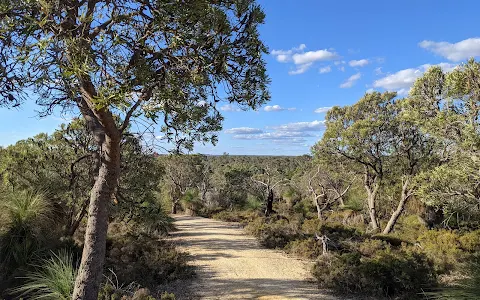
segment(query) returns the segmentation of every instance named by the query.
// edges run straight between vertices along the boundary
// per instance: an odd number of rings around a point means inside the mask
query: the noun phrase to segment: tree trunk
[[[372,228],[375,232],[376,231],[380,228],[379,227],[377,219],[376,206],[376,198],[380,185],[380,180],[375,176],[373,183],[369,180],[366,180],[365,184],[365,188],[367,192],[367,202]]]
[[[94,134],[97,141],[104,140],[101,144],[101,164],[97,178],[91,191],[87,225],[81,263],[75,283],[72,300],[97,300],[102,275],[105,256],[109,211],[108,212],[109,203],[114,195],[117,186],[120,173],[120,131],[105,133],[103,129],[96,128]]]
[[[393,229],[399,217],[403,211],[406,203],[411,194],[408,190],[409,179],[406,179],[402,186],[401,197],[401,198],[396,210],[393,212],[389,221],[383,231],[383,234],[389,234]]]
[[[269,191],[267,199],[266,207],[265,212],[265,216],[268,216],[273,213],[273,206],[274,198],[274,194],[272,189],[269,189]]]
[[[317,216],[319,220],[322,220],[322,211],[318,200],[316,197],[315,201],[315,205],[317,210]]]
[[[178,200],[173,200],[172,203],[171,213],[173,214],[177,214],[177,212]]]

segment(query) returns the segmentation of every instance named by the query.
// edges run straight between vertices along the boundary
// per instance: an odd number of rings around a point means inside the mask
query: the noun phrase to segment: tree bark
[[[267,199],[265,212],[265,216],[268,216],[272,214],[273,212],[273,206],[274,198],[274,194],[272,189],[269,189],[269,191]]]
[[[109,211],[108,212],[109,203],[114,195],[117,187],[120,174],[120,138],[121,134],[118,130],[106,132],[103,128],[96,128],[94,134],[97,141],[104,141],[99,145],[101,148],[101,163],[98,175],[93,188],[91,190],[87,225],[81,263],[75,283],[72,300],[97,300],[105,256]]]
[[[365,188],[367,192],[367,204],[368,206],[372,229],[375,231],[379,229],[378,220],[377,222],[376,203],[376,198],[380,185],[380,181],[376,175],[373,180],[373,182],[367,178],[365,184]],[[368,178],[368,175],[364,176]]]
[[[390,219],[383,231],[383,234],[389,234],[393,229],[399,217],[403,211],[405,207],[406,203],[408,199],[411,195],[410,191],[408,189],[409,181],[410,180],[406,179],[402,186],[401,197],[400,201],[396,209],[392,214]]]
[[[178,200],[173,200],[172,203],[171,213],[173,214],[177,214],[177,212]]]

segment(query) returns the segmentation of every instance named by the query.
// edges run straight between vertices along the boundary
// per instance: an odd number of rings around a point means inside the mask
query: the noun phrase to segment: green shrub
[[[384,241],[376,239],[365,239],[363,242],[359,243],[358,249],[361,254],[365,256],[374,256],[377,252],[385,250],[390,252],[390,244]]]
[[[460,237],[456,232],[449,230],[430,230],[423,233],[418,239],[422,251],[431,259],[435,262],[436,267],[439,272],[447,272],[453,270],[455,266],[465,258],[465,253],[461,250]]]
[[[22,297],[35,300],[40,299],[65,300],[71,299],[73,291],[74,283],[76,276],[76,269],[74,268],[73,255],[65,251],[61,251],[57,254],[53,253],[49,259],[42,260],[37,271],[29,273],[28,272],[25,278],[27,282],[11,291],[15,294],[18,294]]]
[[[478,230],[474,231],[468,232],[462,235],[459,239],[460,246],[463,250],[471,252],[476,252],[480,251],[480,230]]]
[[[119,282],[130,282],[134,281],[144,286],[149,286],[161,283],[167,281],[191,275],[193,270],[187,265],[187,254],[180,252],[175,249],[174,245],[163,240],[159,240],[158,237],[143,234],[137,235],[128,234],[130,235],[109,238],[107,245],[106,267],[114,271],[117,277]]]
[[[39,253],[47,243],[48,230],[44,230],[51,222],[50,218],[52,211],[48,201],[41,194],[24,191],[10,193],[2,196],[0,207],[3,215],[2,218],[3,223],[0,229],[0,267],[3,266],[3,273],[10,274],[19,268],[27,265],[35,255]]]
[[[411,299],[422,290],[435,284],[436,274],[431,261],[421,254],[412,252],[399,252],[394,254],[388,251],[378,251],[373,257],[363,257],[360,253],[355,252],[338,255],[330,255],[321,257],[314,267],[313,273],[322,287],[353,293],[363,293],[376,296],[399,297],[409,297],[406,299]]]
[[[289,242],[287,246],[286,245],[286,250],[290,253],[301,257],[313,259],[317,257],[322,254],[323,250],[322,246],[318,242],[312,238],[306,239],[300,239]]]
[[[281,249],[285,247],[288,243],[297,239],[300,235],[297,227],[295,224],[291,224],[286,220],[283,219],[277,220],[273,218],[258,218],[252,222],[249,223],[246,228],[246,231],[252,234],[258,238],[261,244],[267,248],[277,249]]]

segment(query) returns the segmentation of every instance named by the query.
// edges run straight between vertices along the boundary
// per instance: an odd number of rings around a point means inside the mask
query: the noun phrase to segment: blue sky
[[[470,57],[480,57],[480,38],[478,13],[480,6],[478,1],[438,1],[429,0],[379,1],[259,0],[266,13],[266,24],[261,27],[261,36],[271,52],[266,58],[268,73],[271,79],[271,102],[257,111],[240,111],[237,107],[220,104],[220,108],[225,116],[224,129],[219,135],[219,144],[215,147],[208,145],[197,145],[195,152],[214,154],[228,153],[234,154],[297,155],[309,153],[312,145],[322,137],[325,112],[328,108],[337,105],[349,105],[361,98],[366,91],[373,90],[381,91],[388,90],[398,91],[400,95],[406,95],[413,81],[430,66],[439,64],[446,70],[450,70]],[[27,103],[20,109],[14,110],[0,109],[0,145],[7,145],[41,132],[51,132],[68,117],[56,115],[42,119],[36,118],[35,104]]]

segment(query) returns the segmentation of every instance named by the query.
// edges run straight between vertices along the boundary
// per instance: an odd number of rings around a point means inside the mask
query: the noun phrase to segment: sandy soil
[[[192,256],[191,262],[196,268],[197,277],[186,281],[179,281],[165,289],[176,292],[178,300],[197,299],[248,299],[271,300],[296,299],[338,299],[318,289],[309,276],[310,263],[288,256],[281,252],[262,248],[253,237],[247,236],[238,225],[199,217],[181,216],[176,216],[175,224],[179,230],[173,233],[172,238],[182,250],[189,252]]]

